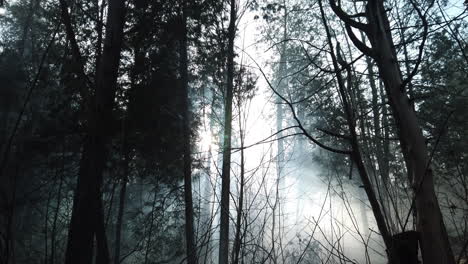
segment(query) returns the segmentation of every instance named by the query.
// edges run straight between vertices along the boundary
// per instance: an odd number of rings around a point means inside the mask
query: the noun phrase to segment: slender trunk
[[[116,224],[115,244],[114,249],[115,249],[114,254],[114,264],[119,264],[120,262],[121,233],[122,231],[123,215],[125,206],[126,192],[127,181],[128,173],[128,161],[126,158],[124,166],[126,165],[124,178],[122,179],[121,184],[119,202],[118,214]]]
[[[280,185],[282,181],[282,172],[284,165],[284,149],[283,134],[281,131],[283,128],[283,123],[284,115],[282,102],[281,98],[277,97],[276,102],[276,128],[278,132],[277,137],[277,148],[276,171],[277,175],[275,201],[273,206],[272,215],[273,219],[272,226],[272,247],[273,263],[277,263],[276,237],[278,235],[280,241],[281,243],[281,220],[282,210],[280,198]],[[286,49],[287,27],[287,15],[286,2],[283,1],[284,8],[283,25],[283,41],[281,46],[279,66],[277,75],[278,80],[277,85],[277,89],[278,93],[283,94],[285,85],[286,61]],[[276,229],[276,222],[278,216],[278,234],[275,235]]]
[[[383,188],[383,197],[382,201],[383,205],[383,209],[389,221],[390,230],[397,231],[398,229],[397,223],[401,224],[401,219],[394,197],[392,197],[389,164],[389,157],[390,153],[389,148],[389,138],[386,105],[380,105],[382,109],[382,114],[379,113],[379,90],[376,83],[373,65],[369,56],[366,56],[366,64],[368,65],[369,73],[369,78],[372,96],[373,125],[374,135],[374,143],[376,150],[376,158],[378,166],[378,171]],[[407,166],[408,172],[410,170]],[[384,100],[381,100],[383,104]]]
[[[48,243],[49,238],[48,235],[48,228],[49,228],[48,224],[50,204],[52,195],[52,191],[49,191],[49,192],[46,205],[46,210],[44,218],[45,218],[44,221],[44,264],[47,264],[48,258],[48,250],[49,252]],[[56,180],[54,180],[54,185],[56,184]]]
[[[109,263],[110,259],[107,240],[105,232],[104,212],[102,200],[98,200],[98,206],[97,213],[98,211],[96,222],[97,220],[96,227],[95,235],[96,239],[96,258],[95,262],[96,264],[105,263]]]
[[[362,159],[362,156],[357,136],[353,114],[348,101],[348,97],[346,94],[346,87],[343,79],[341,75],[338,59],[336,55],[339,55],[339,48],[337,47],[338,54],[335,54],[330,31],[326,19],[321,0],[319,0],[320,10],[324,26],[326,31],[328,43],[337,80],[339,91],[343,104],[349,131],[351,135],[350,141],[352,150],[351,159],[355,163],[368,198],[379,230],[387,249],[387,253],[390,260],[390,263],[395,264],[392,249],[392,240],[391,235],[388,230],[386,222],[379,203],[372,187],[372,185],[364,163]],[[351,71],[348,67],[348,89],[350,89],[351,79]]]
[[[150,224],[148,232],[148,237],[146,245],[144,261],[143,263],[146,264],[148,263],[149,251],[150,253],[151,239],[153,234],[154,222],[154,214],[157,198],[157,194],[158,193],[154,192],[154,196],[152,204],[152,209],[150,219]]]
[[[408,45],[405,34],[406,29],[403,27],[407,26],[402,24],[402,19],[401,17],[399,8],[396,9],[396,10],[399,27],[399,32],[401,40],[401,42],[403,46],[403,50],[405,69],[406,75],[409,76],[411,71],[410,64],[410,60],[408,52]],[[413,91],[413,87],[412,82],[408,82],[408,97],[412,100],[414,96]]]
[[[62,152],[62,164],[60,174],[60,179],[58,188],[57,199],[57,203],[55,208],[52,226],[51,235],[51,249],[50,260],[50,264],[54,264],[55,260],[55,250],[56,232],[58,216],[59,214],[62,197],[62,192],[63,180],[65,172],[65,149],[63,149]]]
[[[21,41],[19,48],[19,54],[23,57],[25,57],[26,45],[28,43],[27,38],[28,40],[28,32],[31,31],[32,33],[32,26],[35,14],[39,9],[40,1],[41,0],[31,0],[29,4],[28,13],[26,17],[26,20],[24,24],[23,29]]]
[[[185,216],[186,220],[185,229],[186,238],[187,262],[189,264],[195,264],[198,262],[194,235],[194,225],[193,202],[192,194],[191,147],[191,137],[189,101],[188,72],[188,59],[187,50],[188,46],[187,39],[187,26],[186,7],[183,7],[182,16],[182,34],[180,44],[180,69],[183,98],[183,114],[183,159],[184,187],[185,209]]]
[[[215,193],[212,189],[211,174],[211,163],[213,160],[212,148],[210,144],[206,164],[206,180],[204,188],[204,193],[203,197],[208,201],[203,208],[203,212],[201,215],[203,216],[202,221],[201,235],[203,238],[200,242],[201,249],[200,250],[200,263],[207,264],[208,262],[211,263],[212,259],[212,251],[210,245],[212,242],[211,238],[213,233],[212,228],[214,218],[215,211],[214,207],[215,203],[210,201],[214,201],[214,197]],[[215,116],[212,109],[209,115],[205,116],[209,119],[209,130],[211,135],[215,134],[214,128],[215,126]],[[211,98],[211,105],[214,105],[215,99],[214,94],[210,91],[206,98]]]
[[[386,176],[390,174],[390,167],[389,163],[390,157],[390,127],[388,116],[388,107],[385,103],[382,107],[382,134],[383,138],[382,145],[383,155],[382,159],[383,167],[383,172]],[[386,100],[383,87],[381,80],[379,83],[379,88],[381,101],[382,103]]]
[[[111,217],[113,208],[114,200],[115,193],[119,182],[115,181],[114,182],[112,185],[112,187],[110,196],[109,201],[109,205],[107,209],[107,214],[105,214],[105,221],[104,225],[106,229],[107,228]]]
[[[109,131],[116,90],[121,47],[123,40],[123,33],[125,6],[125,0],[113,0],[109,2],[103,53],[96,78],[96,89],[89,114],[87,132],[83,145],[77,186],[73,206],[67,246],[65,263],[70,264],[92,263],[94,237],[96,237],[97,245],[97,264],[109,262],[104,226],[104,218],[101,195],[102,195],[103,173],[107,159],[107,146],[109,142]],[[61,0],[63,17],[67,17],[68,11]],[[69,38],[74,33],[67,27],[67,34]],[[79,49],[75,55],[79,56]],[[75,60],[81,61],[80,57]]]
[[[234,76],[234,42],[236,31],[236,0],[230,0],[230,21],[228,31],[227,69],[227,84],[225,96],[224,136],[223,154],[222,173],[221,207],[220,216],[220,229],[219,264],[228,264],[229,248],[229,220],[230,174],[231,150],[232,110],[233,88],[234,84],[233,80]]]
[[[375,78],[374,67],[370,57],[366,55],[366,61],[369,77],[369,81],[372,97],[372,110],[373,118],[372,120],[373,124],[375,155],[378,167],[378,174],[382,183],[383,189],[382,201],[384,213],[389,222],[388,222],[390,229],[396,231],[396,227],[391,213],[392,203],[391,201],[390,184],[389,167],[387,153],[385,153],[383,142],[388,141],[382,134],[382,129],[379,110],[379,94]],[[395,218],[399,219],[398,211]],[[365,39],[363,35],[361,39]],[[385,108],[384,104],[381,108]]]
[[[240,138],[240,178],[240,183],[238,205],[235,234],[234,247],[232,253],[232,264],[239,264],[239,256],[241,245],[241,237],[242,229],[241,231],[242,221],[243,209],[244,197],[245,171],[244,148],[244,133],[242,129],[242,125],[240,116],[241,111],[241,107],[239,105],[239,116]]]
[[[122,155],[123,159],[122,170],[121,186],[119,196],[119,202],[117,219],[116,223],[114,251],[114,264],[120,264],[120,259],[121,238],[123,218],[125,206],[126,194],[126,190],[129,176],[130,172],[130,156],[128,139],[128,119],[125,115],[122,124],[123,127],[122,132]]]
[[[16,161],[5,169],[5,175],[9,175],[2,180],[2,184],[3,183],[10,188],[6,190],[1,190],[2,199],[0,204],[4,210],[4,217],[2,214],[1,223],[3,228],[0,232],[0,247],[1,252],[0,257],[0,263],[14,263],[15,259],[14,246],[15,236],[14,238],[15,214],[16,214],[15,210],[16,192],[17,180],[19,176],[19,165]]]

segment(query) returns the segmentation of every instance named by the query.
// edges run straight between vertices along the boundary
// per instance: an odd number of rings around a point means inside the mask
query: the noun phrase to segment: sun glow
[[[202,131],[200,135],[199,145],[201,150],[203,151],[207,151],[211,149],[212,149],[213,146],[215,142],[215,140],[212,135],[211,131],[207,130],[203,131]]]

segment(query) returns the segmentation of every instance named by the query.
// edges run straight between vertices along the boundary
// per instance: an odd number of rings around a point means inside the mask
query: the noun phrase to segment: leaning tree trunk
[[[224,136],[222,172],[221,208],[220,215],[220,229],[219,264],[228,264],[229,248],[229,214],[230,180],[231,145],[232,115],[233,85],[234,86],[233,80],[234,76],[234,42],[236,27],[236,11],[235,0],[230,0],[230,21],[228,29],[228,39],[227,62],[227,84],[225,96]]]
[[[125,6],[125,0],[111,0],[109,3],[103,52],[97,73],[95,85],[96,89],[94,98],[90,105],[87,130],[82,151],[77,187],[75,195],[69,232],[65,263],[72,264],[92,263],[94,236],[98,242],[97,263],[109,263],[109,255],[105,235],[101,196],[102,192],[103,174],[108,153],[107,146],[110,140],[109,131],[116,90],[121,47],[122,47]]]
[[[402,151],[405,156],[405,161],[409,169],[408,176],[414,191],[417,216],[417,230],[420,234],[422,256],[424,264],[454,264],[453,254],[448,240],[448,236],[435,192],[433,178],[427,146],[415,113],[408,98],[405,87],[411,80],[417,69],[418,61],[415,68],[407,79],[403,80],[397,58],[396,51],[391,34],[391,30],[387,14],[382,0],[371,0],[367,2],[365,16],[368,23],[364,24],[355,20],[338,6],[334,0],[330,0],[330,4],[335,13],[345,22],[348,34],[357,48],[367,55],[371,56],[376,62],[380,76],[384,83],[386,93],[396,125]],[[367,47],[364,42],[359,41],[353,32],[352,27],[356,28],[365,32],[371,44],[371,48]],[[422,50],[424,42],[427,36],[427,21],[415,3],[413,6],[421,19],[424,30],[420,51]]]
[[[396,122],[401,145],[406,148],[409,159],[412,175],[408,175],[415,193],[415,202],[417,214],[417,228],[420,233],[422,255],[424,263],[453,264],[454,260],[447,233],[434,189],[433,176],[427,147],[415,113],[403,86],[403,81],[397,60],[395,48],[391,37],[389,24],[382,1],[369,2],[367,15],[371,29],[371,43],[375,52],[375,58]]]

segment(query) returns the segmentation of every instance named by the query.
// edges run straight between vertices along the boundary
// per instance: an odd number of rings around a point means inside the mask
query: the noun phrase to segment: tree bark
[[[65,263],[70,264],[92,263],[94,239],[95,235],[98,243],[97,264],[109,262],[109,255],[105,235],[101,196],[102,192],[103,175],[108,153],[107,148],[110,138],[109,131],[116,90],[121,47],[123,40],[123,32],[125,9],[125,0],[111,0],[109,3],[103,52],[95,82],[96,91],[88,114],[87,133],[84,140],[77,186],[75,191],[75,195],[69,232]],[[67,34],[70,39],[70,28],[67,27]],[[62,9],[63,13],[68,11]]]

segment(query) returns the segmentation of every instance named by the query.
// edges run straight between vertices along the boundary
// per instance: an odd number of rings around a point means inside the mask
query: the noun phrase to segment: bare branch
[[[434,1],[432,1],[428,8],[426,10],[423,15],[421,10],[413,0],[410,0],[411,3],[413,7],[416,11],[423,24],[423,28],[422,39],[418,49],[418,57],[416,61],[416,65],[414,67],[412,71],[407,77],[407,78],[403,80],[400,88],[403,92],[408,83],[412,80],[417,73],[419,69],[419,66],[422,60],[422,56],[427,38],[428,34],[428,28],[429,28],[427,19],[426,18],[427,13],[434,3]]]
[[[349,155],[353,152],[349,150],[346,150],[336,149],[328,146],[322,143],[312,136],[303,126],[296,113],[294,109],[294,106],[282,95],[275,89],[258,63],[252,56],[243,50],[244,53],[255,63],[271,90],[283,101],[288,105],[293,115],[293,117],[296,122],[298,127],[309,140],[326,150],[336,153]]]
[[[346,13],[346,12],[342,10],[340,6],[337,6],[335,0],[329,0],[329,3],[332,9],[336,15],[348,25],[361,30],[367,33],[369,30],[368,25],[364,23],[359,22],[351,18],[357,16],[355,15],[353,16]]]

